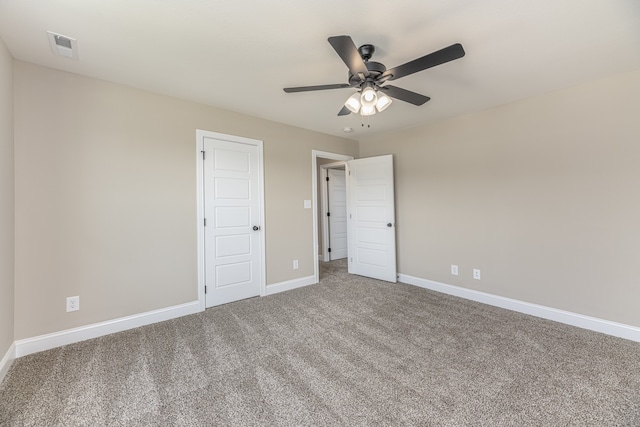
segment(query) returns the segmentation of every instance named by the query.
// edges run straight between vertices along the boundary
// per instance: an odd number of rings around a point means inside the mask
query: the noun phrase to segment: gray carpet
[[[89,426],[146,425],[176,425],[299,426],[303,425],[538,426],[640,426],[640,344],[400,284],[395,285],[345,274],[343,261],[323,264],[322,283],[276,295],[237,302],[197,314],[27,356],[17,360],[0,387],[0,426],[84,425]]]

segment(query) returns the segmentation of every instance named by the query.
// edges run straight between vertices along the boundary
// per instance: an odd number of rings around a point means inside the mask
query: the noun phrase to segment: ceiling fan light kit
[[[357,88],[358,92],[350,96],[345,102],[337,116],[341,116],[359,112],[363,116],[368,116],[383,111],[390,106],[394,98],[419,106],[429,101],[430,97],[384,83],[463,57],[465,52],[461,44],[457,43],[396,67],[389,70],[381,63],[369,61],[375,51],[375,47],[367,43],[357,49],[350,36],[342,35],[327,38],[329,42],[349,69],[348,84],[337,84],[284,88],[286,93],[346,88]]]
[[[370,82],[367,82],[365,87],[362,91],[361,101],[363,105],[374,105],[377,101],[377,97],[376,92],[373,86]]]
[[[360,109],[361,105],[361,94],[358,92],[349,97],[346,101],[344,105],[352,112],[354,113],[358,113]]]
[[[378,112],[382,112],[391,105],[392,99],[388,96],[382,93],[376,93],[374,89],[368,88],[362,91],[362,93],[358,92],[350,96],[345,102],[345,107],[354,114],[359,112],[364,116],[372,115]]]
[[[383,111],[390,106],[392,102],[393,102],[391,98],[384,94],[379,94],[378,99],[376,104],[376,108],[378,112],[382,112]]]
[[[363,105],[361,109],[360,114],[363,116],[369,116],[375,114],[376,111],[375,106],[376,105]]]

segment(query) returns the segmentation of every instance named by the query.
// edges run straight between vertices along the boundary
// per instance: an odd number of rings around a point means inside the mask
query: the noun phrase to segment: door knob
[[[253,230],[256,231],[260,230],[260,227],[258,226],[253,226]]]
[[[387,223],[387,227],[392,227],[392,223]]]

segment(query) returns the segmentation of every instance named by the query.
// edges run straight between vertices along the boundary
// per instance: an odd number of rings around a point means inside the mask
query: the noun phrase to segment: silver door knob
[[[260,230],[260,226],[253,226],[253,230],[256,231]]]

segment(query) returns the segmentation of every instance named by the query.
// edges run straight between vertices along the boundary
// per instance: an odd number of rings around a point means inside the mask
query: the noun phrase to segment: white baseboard
[[[102,336],[150,324],[168,320],[187,315],[196,313],[201,311],[200,305],[198,301],[192,302],[156,310],[89,325],[16,341],[15,344],[15,357],[20,357],[37,352]]]
[[[535,304],[491,294],[411,276],[400,273],[399,278],[400,282],[486,304],[570,325],[634,341],[640,342],[640,327],[632,326],[584,315]]]
[[[309,285],[317,283],[314,275],[305,277],[282,282],[277,283],[266,286],[266,295],[270,295],[290,290]]]
[[[4,356],[0,362],[0,382],[1,384],[13,362],[16,356],[16,348],[15,343],[12,343],[7,352]]]

